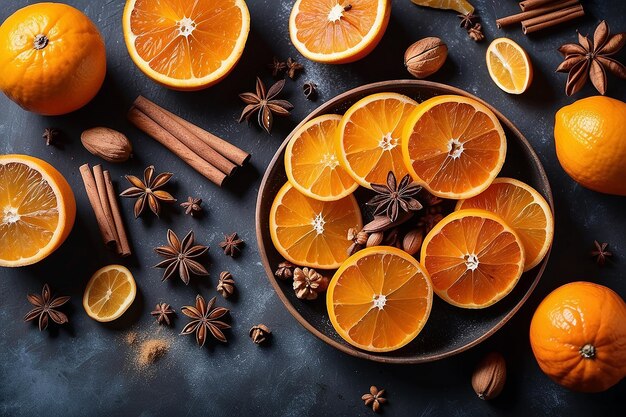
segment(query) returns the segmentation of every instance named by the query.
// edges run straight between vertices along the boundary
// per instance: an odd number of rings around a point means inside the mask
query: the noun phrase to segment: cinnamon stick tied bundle
[[[130,246],[124,226],[115,191],[108,171],[103,171],[101,165],[96,165],[92,172],[88,164],[84,164],[79,168],[90,204],[95,214],[97,223],[105,245],[111,247],[119,256],[129,256],[131,253]]]
[[[514,24],[540,16],[546,15],[550,13],[570,7],[580,5],[579,0],[554,0],[546,4],[533,8],[527,11],[513,15],[501,18],[496,20],[497,27],[500,28]]]

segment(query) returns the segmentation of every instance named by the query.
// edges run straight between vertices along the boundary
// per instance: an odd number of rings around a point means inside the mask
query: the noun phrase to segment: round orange
[[[364,350],[375,352],[386,352],[401,348],[413,340],[422,330],[430,314],[432,304],[433,290],[428,274],[416,260],[405,252],[393,247],[377,246],[361,250],[346,260],[331,279],[327,292],[327,309],[332,325],[340,336],[350,344]]]
[[[121,265],[108,265],[95,272],[87,284],[83,297],[83,306],[88,316],[97,321],[102,322],[108,322],[119,318],[130,306],[134,300],[136,295],[136,284],[134,278],[129,270],[125,267]]]
[[[540,367],[552,380],[572,390],[586,392],[598,392],[606,390],[617,383],[626,376],[626,303],[619,295],[607,287],[589,282],[573,282],[557,288],[544,299],[535,312],[530,325],[530,341],[533,352]]]
[[[104,42],[95,24],[84,14],[71,6],[59,3],[36,3],[20,9],[6,19],[0,29],[0,89],[12,100],[27,110],[46,115],[60,115],[74,111],[86,105],[98,92],[104,80],[106,71],[106,56]]]
[[[73,192],[62,174],[49,164],[41,159],[25,155],[0,155],[0,267],[15,267],[33,264],[45,258],[61,246],[73,228],[76,211],[76,205]]]

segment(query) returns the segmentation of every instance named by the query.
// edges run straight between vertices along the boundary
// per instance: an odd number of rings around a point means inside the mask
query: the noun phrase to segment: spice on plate
[[[226,344],[227,340],[222,330],[229,329],[232,327],[219,319],[225,316],[230,311],[222,307],[214,307],[216,299],[214,296],[207,304],[201,295],[197,295],[196,299],[195,306],[183,306],[180,311],[188,317],[192,319],[181,331],[181,335],[186,335],[195,333],[197,344],[201,347],[205,344],[207,336],[209,333],[216,339]]]
[[[272,73],[273,77],[277,77],[281,76],[284,71],[286,70],[287,66],[286,62],[280,61],[277,57],[273,57],[272,64],[271,62],[268,66]]]
[[[282,90],[285,83],[284,79],[274,83],[267,91],[264,84],[259,77],[256,78],[256,93],[248,92],[238,95],[246,105],[239,119],[239,123],[245,120],[249,122],[250,119],[256,112],[258,124],[269,134],[272,128],[274,114],[280,116],[289,116],[293,106],[289,101],[276,98]]]
[[[302,268],[297,267],[294,271],[294,275],[293,288],[298,299],[313,300],[317,299],[319,293],[323,293],[328,288],[329,279],[325,277],[311,268],[306,267]]]
[[[469,29],[468,30],[468,36],[473,40],[477,42],[479,42],[485,39],[485,37],[482,31],[482,26],[480,23],[476,23]]]
[[[173,316],[175,312],[169,304],[161,302],[161,303],[156,304],[155,308],[150,314],[155,317],[158,324],[164,324],[171,325],[171,321],[170,316]]]
[[[227,271],[221,271],[220,275],[216,289],[218,293],[219,293],[225,298],[230,297],[234,293],[235,289],[235,282],[233,278],[231,273]]]
[[[137,198],[134,208],[134,215],[136,219],[141,215],[147,205],[154,214],[160,216],[160,202],[172,203],[177,200],[171,194],[160,189],[168,183],[174,173],[166,172],[162,173],[153,178],[155,169],[153,165],[149,165],[144,171],[144,177],[143,181],[137,177],[132,175],[126,175],[125,178],[130,182],[132,186],[121,193],[120,197]]]
[[[612,252],[607,250],[608,245],[609,244],[605,242],[601,243],[594,239],[594,244],[595,248],[591,252],[591,256],[595,258],[596,262],[599,266],[604,266],[608,258],[613,256]]]
[[[24,321],[38,320],[38,325],[40,332],[46,329],[50,319],[60,325],[64,324],[68,322],[68,317],[63,313],[57,310],[57,308],[62,306],[68,302],[71,297],[67,296],[53,297],[48,284],[44,284],[41,295],[33,294],[28,294],[27,297],[28,301],[34,306],[24,317]]]
[[[298,75],[300,71],[304,70],[304,66],[301,64],[297,62],[290,57],[287,60],[286,64],[287,70],[287,74],[292,80],[296,78]]]
[[[58,129],[54,128],[45,128],[42,137],[45,141],[47,146],[53,145],[53,146],[57,144],[57,141],[60,135],[60,133]]]
[[[201,212],[202,210],[201,203],[202,205],[202,199],[196,198],[190,196],[186,201],[179,205],[185,209],[185,214],[187,215],[191,215],[192,217]]]
[[[268,340],[271,335],[271,332],[269,328],[263,324],[259,324],[252,327],[249,332],[250,337],[255,344],[261,344]]]
[[[306,99],[314,101],[316,99],[318,94],[317,89],[317,85],[314,83],[309,81],[303,85],[303,93]]]
[[[365,203],[370,206],[375,206],[374,215],[383,213],[393,222],[397,220],[400,213],[421,210],[422,204],[413,197],[420,191],[422,187],[412,180],[409,174],[405,175],[398,185],[396,178],[393,172],[389,171],[386,184],[371,184],[372,189],[377,195]]]
[[[295,266],[295,265],[290,262],[286,260],[280,263],[279,263],[277,268],[275,272],[275,276],[280,279],[284,280],[288,280],[293,278],[293,273]]]
[[[224,240],[218,244],[223,250],[225,255],[233,257],[237,256],[241,251],[244,241],[239,238],[236,232],[229,234],[224,234]]]
[[[374,412],[380,412],[381,406],[387,402],[387,399],[384,397],[385,393],[384,389],[379,390],[376,386],[371,386],[369,392],[365,394],[360,398],[364,401],[365,406],[371,406]]]
[[[182,241],[178,237],[171,229],[168,229],[167,236],[168,245],[155,248],[155,252],[166,259],[154,266],[157,268],[165,268],[164,274],[162,281],[166,280],[176,273],[186,285],[189,285],[190,275],[207,276],[208,272],[204,266],[197,260],[208,251],[209,247],[201,245],[194,245],[194,235],[193,231],[188,232]]]

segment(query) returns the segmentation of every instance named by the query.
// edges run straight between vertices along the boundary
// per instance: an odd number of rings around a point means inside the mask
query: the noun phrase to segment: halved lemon
[[[487,50],[486,55],[486,59],[488,71],[492,79],[499,88],[508,93],[513,94],[520,94],[526,91],[532,82],[533,74],[533,68],[529,57],[523,48],[509,38],[499,38],[492,41]]]
[[[427,272],[414,258],[403,251],[393,247],[379,246],[364,249],[351,256],[338,270],[331,280],[327,292],[327,308],[331,323],[340,336],[350,344],[364,350],[376,352],[385,352],[401,348],[413,340],[423,328],[430,314],[433,296],[433,289]]]
[[[102,322],[108,322],[119,318],[130,306],[134,300],[136,295],[136,283],[130,271],[125,267],[121,265],[108,265],[95,272],[89,281],[86,287],[83,298],[83,306],[88,316],[97,321]]]
[[[468,198],[478,194],[486,189],[496,177],[504,164],[507,146],[505,134],[500,123],[494,113],[484,105],[473,99],[456,95],[443,95],[434,97],[421,103],[407,119],[402,137],[402,149],[405,164],[415,181],[419,182],[430,192],[438,197],[455,199]]]
[[[250,15],[244,0],[197,0],[193,1],[161,0],[157,1],[127,0],[123,16],[123,27],[125,43],[132,59],[142,72],[155,81],[173,89],[184,90],[196,90],[208,87],[222,80],[236,65],[244,50],[250,27]]]
[[[42,260],[58,248],[65,240],[73,228],[76,211],[75,198],[70,186],[60,172],[43,160],[31,156],[15,154],[11,155],[0,155],[0,267],[17,267],[33,264]]]

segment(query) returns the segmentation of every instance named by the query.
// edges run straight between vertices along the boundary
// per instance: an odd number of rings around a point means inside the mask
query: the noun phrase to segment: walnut
[[[409,73],[419,79],[427,77],[438,71],[443,65],[447,57],[448,50],[447,46],[441,39],[434,37],[427,37],[414,43],[406,50],[404,58],[404,63]]]

